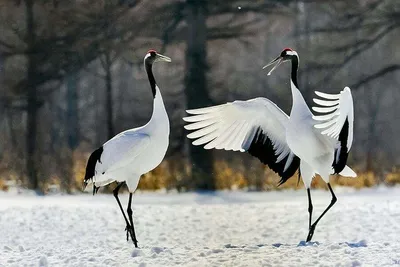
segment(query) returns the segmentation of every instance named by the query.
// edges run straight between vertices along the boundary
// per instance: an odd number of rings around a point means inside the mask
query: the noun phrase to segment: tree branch
[[[356,83],[353,84],[349,87],[353,88],[357,88],[361,86],[388,74],[395,71],[400,70],[400,64],[392,64],[370,75],[363,79],[362,79]]]

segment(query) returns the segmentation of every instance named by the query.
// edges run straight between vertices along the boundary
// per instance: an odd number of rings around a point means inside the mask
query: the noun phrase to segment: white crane
[[[134,129],[130,129],[120,133],[108,141],[90,155],[87,165],[84,183],[86,186],[93,185],[93,195],[100,187],[116,181],[117,185],[113,192],[126,223],[127,241],[130,235],[135,247],[137,247],[137,241],[134,229],[131,206],[132,196],[138,185],[141,175],[146,173],[157,167],[163,159],[168,148],[170,128],[168,116],[163,101],[160,91],[153,76],[152,67],[153,63],[160,61],[171,62],[170,58],[159,54],[154,50],[149,50],[144,59],[144,64],[148,77],[154,100],[153,103],[153,112],[150,120],[146,125]],[[126,182],[129,192],[129,198],[127,210],[129,222],[125,214],[118,197],[118,191]]]
[[[244,101],[237,101],[210,107],[188,110],[187,113],[193,115],[183,119],[190,124],[185,125],[186,130],[195,130],[187,136],[194,140],[192,145],[204,145],[205,149],[220,149],[247,152],[256,157],[263,163],[267,165],[281,176],[280,185],[287,181],[298,169],[308,194],[309,208],[309,231],[306,241],[311,241],[316,225],[337,200],[329,181],[330,174],[339,174],[350,177],[357,176],[346,164],[348,154],[352,144],[353,136],[353,102],[350,89],[347,87],[338,94],[330,94],[315,92],[318,97],[313,101],[319,105],[312,109],[319,114],[314,116],[311,112],[298,88],[297,79],[297,74],[299,59],[297,52],[289,48],[285,48],[279,56],[263,68],[276,64],[268,74],[269,75],[283,62],[288,61],[292,62],[291,77],[291,89],[293,101],[290,117],[281,110],[278,106],[268,99],[261,97]],[[311,224],[313,206],[311,200],[310,187],[314,174],[319,174],[326,183],[332,195],[332,199],[330,204],[315,222]]]

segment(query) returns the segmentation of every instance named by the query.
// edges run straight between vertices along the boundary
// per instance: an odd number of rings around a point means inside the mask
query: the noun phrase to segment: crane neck
[[[156,83],[152,70],[152,63],[146,62],[145,61],[145,66],[149,81],[153,96],[153,110],[151,118],[147,126],[151,128],[156,126],[159,130],[161,126],[163,130],[161,132],[169,133],[169,122],[168,117],[163,100],[160,90]]]
[[[168,115],[166,111],[162,96],[160,90],[156,84],[155,89],[156,93],[153,102],[153,111],[150,120],[147,125],[147,128],[154,132],[158,132],[163,135],[169,135],[169,122]]]
[[[297,74],[299,65],[299,57],[297,55],[293,55],[291,58],[292,65],[291,72],[291,79],[293,83],[296,87],[296,88],[300,88],[298,86],[297,78]]]
[[[297,120],[307,118],[312,118],[312,114],[307,105],[299,89],[297,81],[297,74],[299,66],[299,59],[298,55],[293,55],[291,58],[292,65],[291,74],[291,88],[292,96],[293,100],[292,107],[290,114],[290,120]]]
[[[145,61],[145,69],[148,76],[149,81],[153,96],[154,99],[156,96],[156,91],[157,93],[156,87],[156,83],[152,70],[152,63]]]
[[[153,74],[152,67],[153,62],[146,57],[144,61],[145,69],[148,76],[149,81],[153,96],[153,111],[150,119],[148,123],[144,127],[146,132],[153,135],[156,134],[160,134],[163,136],[169,136],[169,121],[168,116],[166,111],[161,93],[157,85]]]

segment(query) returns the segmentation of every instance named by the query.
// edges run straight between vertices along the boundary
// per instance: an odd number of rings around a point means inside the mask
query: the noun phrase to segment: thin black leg
[[[307,188],[308,200],[308,204],[309,220],[309,230],[311,227],[312,215],[313,207],[311,197],[310,188]]]
[[[331,183],[327,183],[327,185],[331,193],[332,197],[331,202],[325,210],[321,215],[311,226],[309,230],[309,233],[307,237],[307,242],[311,241],[311,240],[313,236],[314,232],[316,226],[320,220],[335,203],[336,203],[337,199],[334,193],[330,184]]]
[[[128,203],[127,212],[129,219],[131,227],[130,232],[132,240],[136,248],[138,247],[137,242],[138,244],[135,233],[133,220],[132,215],[133,214],[131,206],[133,193],[130,193],[129,195],[129,199]]]
[[[129,238],[129,234],[128,234],[130,227],[128,220],[125,214],[120,201],[118,197],[118,194],[119,190],[125,182],[122,182],[117,185],[117,187],[113,190],[113,194],[116,199],[120,209],[122,213],[124,218],[127,225],[125,230],[127,231],[127,242]]]

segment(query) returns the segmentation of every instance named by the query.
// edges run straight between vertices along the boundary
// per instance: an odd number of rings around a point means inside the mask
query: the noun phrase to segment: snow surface
[[[376,188],[359,191],[337,188],[338,202],[317,226],[312,244],[305,244],[308,220],[306,190],[256,193],[236,192],[219,192],[211,194],[183,193],[136,193],[133,205],[135,226],[140,248],[135,250],[131,241],[126,242],[125,224],[113,196],[101,194],[94,196],[88,194],[71,196],[56,195],[43,197],[23,194],[0,193],[0,266],[197,266],[396,266],[400,266],[400,188]],[[330,194],[326,191],[312,191],[315,219],[330,201]],[[126,206],[128,195],[122,195],[121,200]]]

